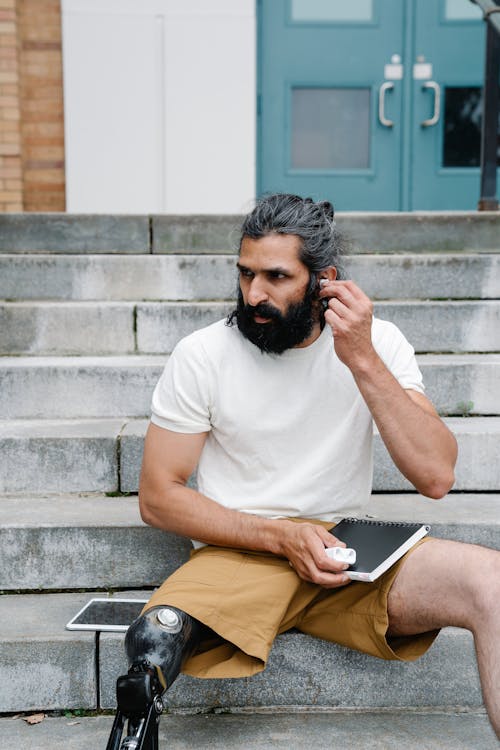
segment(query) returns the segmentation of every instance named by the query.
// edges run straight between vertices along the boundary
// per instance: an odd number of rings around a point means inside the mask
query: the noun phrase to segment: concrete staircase
[[[124,592],[142,599],[187,557],[187,541],[147,527],[140,520],[135,496],[152,389],[172,348],[181,336],[226,314],[235,291],[234,256],[240,217],[86,216],[25,214],[0,216],[0,661],[3,667],[0,712],[113,708],[115,677],[125,670],[121,635],[66,632],[64,625],[94,591]],[[376,315],[396,322],[415,346],[430,396],[458,437],[460,449],[456,486],[447,498],[437,503],[418,496],[394,467],[377,439],[372,517],[430,522],[436,535],[500,547],[500,221],[500,214],[345,214],[337,222],[352,239],[353,252],[347,264],[351,275],[376,302]],[[181,676],[167,695],[169,709],[182,712],[286,710],[407,712],[447,716],[457,710],[476,716],[482,730],[481,748],[497,746],[484,715],[470,634],[451,628],[442,633],[428,655],[413,665],[386,663],[291,632],[277,639],[267,672],[245,680],[199,681]],[[388,742],[357,747],[393,747]]]

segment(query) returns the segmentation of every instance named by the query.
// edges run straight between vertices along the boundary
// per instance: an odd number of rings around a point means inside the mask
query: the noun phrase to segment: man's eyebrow
[[[278,266],[274,267],[260,269],[265,273],[278,274],[282,274],[286,276],[291,276],[290,270],[284,267]],[[241,271],[253,270],[238,262],[236,264],[237,268]]]

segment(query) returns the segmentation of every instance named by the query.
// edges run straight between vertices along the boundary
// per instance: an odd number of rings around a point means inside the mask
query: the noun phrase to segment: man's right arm
[[[208,433],[177,433],[150,423],[146,437],[140,483],[139,496],[141,516],[147,524],[213,545],[272,553],[287,558],[301,578],[332,589],[347,582],[340,571],[347,567],[330,559],[324,552],[325,546],[331,547],[339,543],[322,526],[314,524],[300,524],[283,519],[273,520],[227,508],[186,485],[187,480],[196,467]]]

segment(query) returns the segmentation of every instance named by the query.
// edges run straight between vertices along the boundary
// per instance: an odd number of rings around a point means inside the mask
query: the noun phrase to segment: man
[[[237,308],[230,317],[189,336],[177,345],[154,392],[152,421],[146,437],[140,488],[141,513],[147,524],[192,538],[196,549],[189,560],[156,591],[146,608],[168,607],[186,613],[209,628],[212,634],[184,664],[185,673],[202,677],[248,676],[263,669],[275,635],[293,627],[385,659],[414,660],[430,646],[440,627],[452,625],[470,629],[474,636],[485,704],[495,730],[500,736],[500,553],[483,547],[435,539],[424,540],[373,584],[348,582],[346,565],[328,558],[324,548],[340,544],[327,530],[340,516],[361,514],[370,494],[372,473],[371,442],[374,421],[396,466],[423,495],[438,499],[453,486],[457,443],[425,395],[412,348],[393,324],[373,319],[371,302],[353,281],[340,278],[339,240],[330,203],[277,194],[260,200],[244,222],[238,257],[239,291]],[[185,485],[197,466],[198,491]]]

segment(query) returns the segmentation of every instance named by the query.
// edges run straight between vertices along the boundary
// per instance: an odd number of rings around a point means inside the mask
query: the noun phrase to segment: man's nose
[[[261,303],[268,301],[268,296],[264,286],[261,280],[256,277],[254,277],[251,282],[248,290],[248,294],[247,303],[254,307]]]

